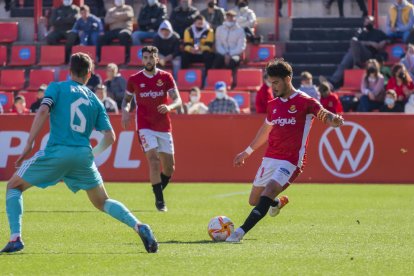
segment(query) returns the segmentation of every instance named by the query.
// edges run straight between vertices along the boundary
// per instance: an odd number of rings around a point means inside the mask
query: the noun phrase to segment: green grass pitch
[[[241,244],[214,243],[210,241],[206,228],[210,219],[217,215],[226,215],[239,227],[251,209],[247,202],[250,185],[242,184],[171,184],[165,192],[169,213],[158,213],[154,207],[152,191],[149,185],[107,184],[108,195],[126,204],[140,220],[151,225],[160,244],[159,254],[147,254],[138,236],[129,228],[94,209],[83,192],[73,195],[62,183],[45,191],[33,188],[24,194],[24,208],[23,237],[26,247],[22,253],[0,256],[0,275],[281,275],[414,275],[414,185],[293,185],[284,193],[290,196],[290,202],[277,218],[266,217],[247,235]],[[4,204],[5,182],[0,184],[0,247],[7,242],[9,233]]]

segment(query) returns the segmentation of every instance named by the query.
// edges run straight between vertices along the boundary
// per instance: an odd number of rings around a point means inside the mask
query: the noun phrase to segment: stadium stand
[[[56,46],[42,45],[40,49],[40,60],[38,64],[38,65],[45,66],[57,66],[65,64],[65,50],[64,46]]]
[[[360,90],[362,79],[364,75],[365,71],[364,69],[346,69],[344,73],[344,84],[339,90],[345,92],[343,91],[359,92]]]
[[[117,45],[115,46],[102,46],[101,59],[99,63],[99,65],[104,66],[110,63],[114,63],[118,65],[118,66],[124,64],[125,62],[125,48],[126,47]]]
[[[385,61],[385,64],[391,66],[395,63],[399,62],[402,57],[403,57],[405,53],[406,45],[401,43],[397,43],[393,44],[388,44],[385,48],[386,53],[388,58],[386,63]]]
[[[18,40],[18,22],[0,22],[0,43],[12,43]]]
[[[26,103],[26,107],[29,108],[35,101],[36,103],[37,97],[37,93],[35,92],[21,91],[17,94],[23,96],[24,96]]]
[[[141,49],[145,46],[132,46],[130,49],[130,57],[129,66],[140,66],[143,64],[142,61],[142,53]]]
[[[11,108],[13,107],[13,103],[14,97],[12,92],[1,92],[0,90],[0,102],[3,108],[5,113],[10,112]]]
[[[237,72],[236,76],[237,84],[234,90],[251,91],[257,91],[260,87],[262,84],[263,74],[262,69],[252,69],[248,68],[246,69],[239,69]]]
[[[72,47],[72,54],[76,53],[81,52],[89,54],[90,57],[95,61],[96,61],[96,47],[94,46],[90,46],[76,45]]]
[[[0,45],[0,66],[5,66],[7,62],[7,47],[4,45]]]
[[[200,87],[202,86],[202,71],[199,69],[182,69],[178,71],[178,75],[177,86],[178,86],[180,90],[190,90],[193,86]]]
[[[11,49],[11,56],[9,64],[11,66],[30,66],[35,64],[36,62],[36,46],[32,45],[13,45]]]
[[[24,88],[25,84],[25,71],[22,69],[18,70],[2,70],[0,77],[0,90],[13,91],[20,90]]]
[[[69,70],[67,69],[60,69],[58,76],[58,81],[62,81],[69,80],[70,78]]]
[[[276,50],[275,45],[262,44],[258,45],[248,44],[247,49],[248,54],[247,55],[247,65],[250,66],[258,67],[266,65],[266,63],[272,59],[276,56]]]
[[[136,69],[120,69],[119,72],[126,80],[132,75],[138,72],[138,70]]]
[[[220,81],[224,81],[227,85],[227,87],[228,91],[231,87],[233,81],[232,72],[231,70],[227,69],[210,69],[208,72],[206,79],[206,83],[204,89],[207,90],[214,90],[214,86],[216,82]]]
[[[37,91],[39,87],[43,84],[48,84],[53,81],[54,81],[54,74],[56,72],[52,69],[34,69],[30,70],[29,80],[29,84],[27,88],[26,89],[30,91]]]

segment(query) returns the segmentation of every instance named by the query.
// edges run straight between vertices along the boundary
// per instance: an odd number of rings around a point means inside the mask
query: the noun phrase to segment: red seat
[[[14,66],[27,66],[34,65],[36,61],[36,46],[32,45],[13,45],[11,51],[11,57],[9,65]]]
[[[98,65],[106,65],[110,63],[114,63],[118,65],[118,66],[125,63],[125,47],[123,46],[103,46],[101,50],[101,60]]]
[[[399,44],[390,44],[385,47],[385,51],[387,52],[388,56],[388,58],[386,64],[388,65],[392,65],[399,62],[404,55],[405,53],[406,45],[401,43],[397,43]]]
[[[5,66],[7,62],[7,47],[3,45],[0,45],[0,66]]]
[[[11,92],[0,92],[0,103],[2,106],[5,113],[6,113],[10,112],[13,106],[14,98],[13,93]]]
[[[18,22],[0,22],[0,43],[11,43],[17,40],[18,38]]]
[[[132,75],[137,73],[139,71],[135,69],[120,69],[119,71],[122,76],[127,80],[128,80],[128,78]]]
[[[190,90],[193,86],[200,87],[202,86],[202,73],[200,69],[183,69],[178,71],[178,79],[177,83],[179,91],[180,90]]]
[[[26,106],[27,109],[30,109],[31,105],[35,102],[37,101],[37,93],[35,92],[28,92],[26,91],[22,92],[22,91],[17,94],[23,96],[25,98]]]
[[[48,85],[49,83],[54,81],[54,70],[52,69],[42,70],[32,69],[33,70],[30,70],[29,82],[29,86],[25,89],[30,90],[38,90],[39,87],[43,84],[44,84]]]
[[[132,46],[130,49],[130,60],[129,65],[132,66],[141,66],[143,65],[142,58],[142,48],[145,46]]]
[[[69,71],[68,69],[61,69],[59,72],[58,81],[63,81],[70,80],[70,76]]]
[[[339,89],[339,90],[344,91],[356,91],[354,92],[360,91],[361,84],[365,71],[364,69],[348,69],[344,71],[344,86]]]
[[[214,87],[217,81],[224,81],[227,85],[227,89],[230,89],[233,80],[232,79],[232,71],[228,69],[210,69],[207,74],[206,83],[204,89],[209,90],[214,90]]]
[[[249,47],[248,54],[248,65],[253,66],[261,66],[266,65],[268,61],[272,60],[276,55],[276,49],[275,45],[269,45],[263,44],[255,45],[249,44],[248,47]]]
[[[234,90],[251,91],[255,91],[259,90],[259,89],[262,84],[263,74],[261,69],[257,69],[251,68],[249,69],[238,69],[237,74],[237,84]]]
[[[95,69],[95,74],[101,75],[100,76],[103,82],[104,81],[105,81],[107,77],[106,72],[106,68],[103,68],[99,69]]]
[[[92,59],[92,60],[96,61],[96,46],[87,46],[77,45],[72,47],[72,54],[79,53],[77,52],[82,52],[88,54]]]
[[[250,93],[248,92],[241,92],[232,91],[228,92],[228,96],[229,96],[235,99],[239,106],[240,110],[246,113],[250,112]]]
[[[25,85],[25,71],[23,70],[3,70],[1,71],[0,80],[0,90],[6,90],[10,91],[19,90],[23,89]]]
[[[44,66],[56,66],[65,64],[65,50],[64,46],[60,45],[56,46],[43,45],[42,47],[41,45],[40,56],[40,60],[38,64]]]

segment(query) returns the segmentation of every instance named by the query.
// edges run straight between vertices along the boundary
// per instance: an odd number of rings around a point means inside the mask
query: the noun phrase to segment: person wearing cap
[[[216,31],[215,41],[216,51],[216,55],[213,64],[213,68],[221,69],[222,68],[228,68],[233,70],[237,68],[241,62],[241,58],[243,53],[246,48],[246,39],[244,30],[237,24],[235,20],[236,12],[231,10],[226,12],[226,19],[223,25],[219,26]]]
[[[44,97],[45,89],[46,91],[47,86],[46,84],[42,84],[38,89],[37,94],[37,99],[30,107],[30,112],[32,113],[36,113],[39,108]]]
[[[101,84],[97,86],[96,91],[95,93],[98,98],[103,104],[105,108],[106,112],[118,114],[119,112],[117,104],[112,98],[108,97],[107,96],[107,89],[105,85]]]
[[[158,32],[154,39],[153,46],[157,47],[159,51],[159,62],[162,67],[169,63],[172,63],[173,69],[173,74],[176,79],[177,74],[181,66],[180,47],[180,36],[173,29],[171,24],[168,20],[164,20],[160,25]]]
[[[220,81],[215,84],[215,88],[216,98],[208,104],[208,112],[211,114],[239,114],[240,112],[239,106],[235,100],[227,95],[227,92],[226,83],[222,81]]]

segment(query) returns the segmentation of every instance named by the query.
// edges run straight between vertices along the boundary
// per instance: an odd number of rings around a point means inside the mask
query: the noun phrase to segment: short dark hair
[[[396,91],[392,89],[388,89],[386,92],[386,95],[389,95],[392,96],[395,100],[397,97]]]
[[[84,5],[80,7],[80,11],[85,11],[90,12],[90,9],[88,5]]]
[[[93,68],[93,62],[89,55],[85,53],[79,52],[72,55],[70,59],[70,72],[71,72],[75,75],[81,78],[85,77],[89,72],[92,72]]]
[[[193,88],[192,86],[189,92],[190,93],[194,91],[195,92],[198,94],[202,93],[201,92],[199,88],[200,87],[195,86]]]
[[[142,48],[142,55],[145,52],[147,52],[151,54],[157,54],[158,56],[158,52],[159,52],[157,47],[153,46],[146,46]]]
[[[22,95],[19,95],[14,98],[14,102],[20,101],[20,100],[24,102],[26,102],[25,99],[26,98]]]
[[[202,15],[197,15],[194,19],[194,21],[200,20],[205,21],[205,17]]]
[[[286,76],[292,77],[293,73],[291,65],[282,58],[276,58],[268,63],[266,67],[266,72],[268,76],[273,77],[278,77],[283,78],[288,77]]]

